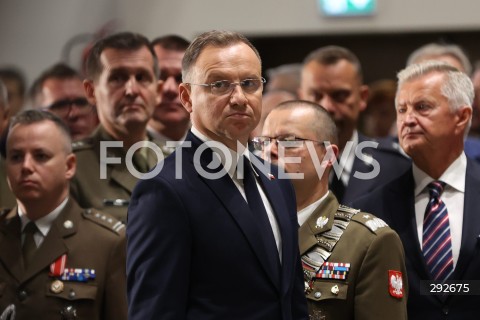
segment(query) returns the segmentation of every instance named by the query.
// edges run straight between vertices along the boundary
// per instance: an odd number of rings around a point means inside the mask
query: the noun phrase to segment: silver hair
[[[460,46],[452,44],[441,44],[431,43],[423,46],[419,48],[412,52],[408,58],[407,62],[407,66],[419,63],[428,59],[433,61],[436,57],[445,56],[449,56],[459,61],[463,68],[466,74],[470,75],[472,71],[472,66],[465,52],[461,48]]]
[[[454,67],[446,63],[438,61],[428,61],[417,64],[413,64],[404,69],[397,74],[398,81],[397,94],[404,83],[413,80],[417,79],[425,75],[433,73],[438,73],[443,74],[445,80],[441,88],[441,92],[448,100],[451,111],[454,112],[458,110],[462,107],[467,107],[471,109],[474,97],[474,86],[468,75],[460,71]],[[471,124],[471,117],[469,123],[466,129],[467,134]]]

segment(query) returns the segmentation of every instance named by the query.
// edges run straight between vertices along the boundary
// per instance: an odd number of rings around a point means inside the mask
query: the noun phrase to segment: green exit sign
[[[371,15],[375,13],[376,7],[376,0],[317,0],[322,11],[325,15],[330,16],[360,16]]]

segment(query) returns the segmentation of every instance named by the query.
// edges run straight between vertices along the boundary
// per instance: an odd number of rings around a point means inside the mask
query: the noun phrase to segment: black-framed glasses
[[[314,142],[319,143],[323,146],[323,142],[311,139],[302,138],[294,135],[284,135],[286,136],[271,137],[263,136],[253,137],[252,142],[254,149],[262,151],[267,147],[273,142],[274,142],[279,146],[286,148],[296,148],[304,146],[304,141],[310,141]]]
[[[67,117],[70,113],[75,104],[78,114],[87,114],[93,110],[93,108],[86,98],[76,98],[74,99],[64,99],[57,101],[46,107],[43,110],[51,112],[55,114],[60,117]]]
[[[239,85],[245,94],[252,94],[256,92],[261,88],[263,88],[263,84],[266,83],[266,79],[262,77],[263,78],[257,79],[245,79],[238,82],[232,82],[228,80],[223,80],[215,81],[209,84],[205,84],[185,83],[188,85],[194,85],[206,87],[210,87],[211,93],[218,96],[222,95],[231,94],[235,86]]]

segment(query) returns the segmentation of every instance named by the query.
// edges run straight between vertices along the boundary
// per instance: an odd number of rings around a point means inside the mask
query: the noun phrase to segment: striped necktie
[[[425,213],[423,227],[423,252],[427,266],[431,274],[432,278],[443,282],[450,277],[453,272],[453,261],[451,239],[450,228],[447,208],[440,198],[446,183],[439,181],[433,181],[428,185],[430,197]]]

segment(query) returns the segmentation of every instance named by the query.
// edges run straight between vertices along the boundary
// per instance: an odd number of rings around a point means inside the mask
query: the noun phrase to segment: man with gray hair
[[[400,144],[413,161],[411,168],[403,175],[354,203],[356,207],[376,213],[398,232],[405,248],[407,272],[410,290],[407,308],[409,319],[477,319],[480,312],[478,298],[473,295],[466,295],[479,288],[473,286],[472,280],[480,280],[479,272],[480,257],[477,253],[480,218],[478,211],[480,192],[480,166],[464,154],[464,136],[471,120],[474,89],[468,75],[445,63],[433,61],[409,66],[398,74],[399,81],[396,97],[397,125]],[[454,290],[445,290],[453,288],[444,284],[454,284]]]
[[[430,60],[442,61],[453,66],[459,70],[469,75],[471,74],[472,70],[472,66],[467,55],[461,47],[457,45],[453,44],[445,44],[429,43],[425,45],[420,47],[411,53],[407,61],[407,66]]]

